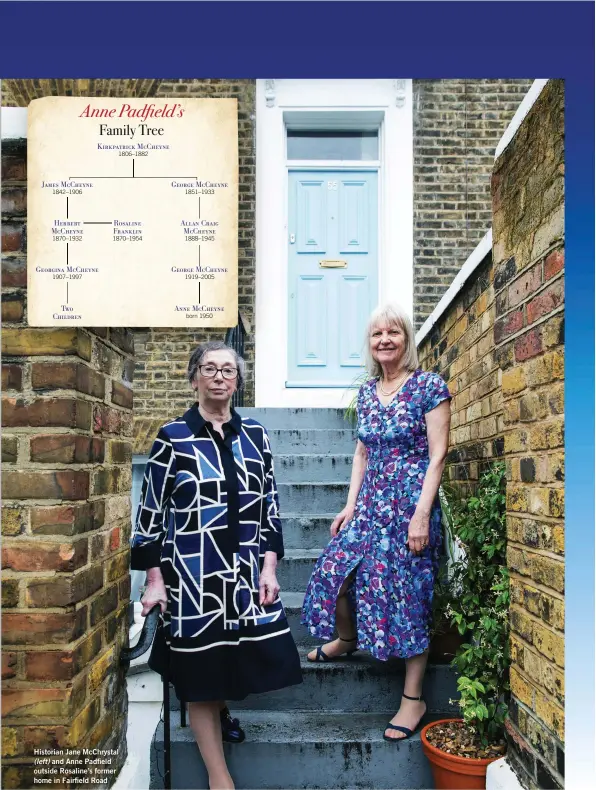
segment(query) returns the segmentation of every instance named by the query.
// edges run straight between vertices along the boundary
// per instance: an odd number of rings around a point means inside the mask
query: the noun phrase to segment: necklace
[[[385,391],[381,383],[382,379],[379,379],[379,389],[382,395],[387,396],[385,397],[395,394],[401,387],[405,381],[408,375],[409,371],[406,370],[402,377],[399,380],[399,382],[395,388],[389,391]]]

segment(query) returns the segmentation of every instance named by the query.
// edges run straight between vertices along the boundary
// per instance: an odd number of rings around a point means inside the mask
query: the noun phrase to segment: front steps
[[[313,788],[374,788],[378,790],[401,788],[428,788],[434,786],[429,765],[423,754],[418,734],[400,744],[386,743],[381,737],[388,718],[384,713],[330,713],[315,711],[279,711],[243,710],[240,718],[247,732],[247,740],[242,744],[224,744],[227,762],[238,790]],[[173,788],[208,788],[207,777],[190,729],[176,729],[172,744],[172,766]],[[151,768],[152,787],[160,787],[159,770],[163,775],[163,724],[157,730]]]
[[[365,652],[356,653],[355,660],[313,665],[305,660],[305,653],[318,643],[299,622],[305,588],[319,554],[330,538],[329,528],[334,517],[345,505],[355,444],[355,433],[339,409],[239,409],[242,416],[252,416],[267,427],[273,450],[284,534],[285,556],[278,566],[278,578],[290,626],[301,655],[303,684],[231,704],[233,714],[239,717],[248,737],[243,744],[225,745],[226,755],[237,789],[266,790],[277,788],[412,790],[432,787],[432,776],[417,735],[399,744],[387,743],[381,738],[385,725],[398,709],[403,688],[404,662],[397,659],[386,662],[375,661]],[[171,692],[172,787],[199,790],[207,787],[205,772],[190,727],[180,728],[179,703]],[[455,674],[448,665],[428,665],[424,691],[428,721],[457,713],[451,701],[457,697]],[[129,699],[139,701],[161,699],[161,680],[149,671],[129,677]],[[151,788],[163,788],[163,724],[159,724],[151,751]]]

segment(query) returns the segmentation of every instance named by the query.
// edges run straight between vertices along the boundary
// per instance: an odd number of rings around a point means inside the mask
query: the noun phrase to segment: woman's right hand
[[[161,571],[159,568],[151,569],[147,572],[147,585],[146,590],[141,600],[143,607],[141,612],[142,616],[146,616],[149,612],[156,604],[160,604],[162,613],[165,613],[167,605],[167,594],[165,585]]]
[[[330,533],[332,537],[335,537],[338,533],[353,517],[355,508],[353,505],[346,505],[342,511],[336,516],[330,527]]]

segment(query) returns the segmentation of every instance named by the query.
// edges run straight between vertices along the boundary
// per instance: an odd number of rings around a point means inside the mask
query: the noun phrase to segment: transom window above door
[[[331,131],[287,129],[287,160],[296,160],[357,161],[375,161],[379,159],[378,130],[332,130]]]

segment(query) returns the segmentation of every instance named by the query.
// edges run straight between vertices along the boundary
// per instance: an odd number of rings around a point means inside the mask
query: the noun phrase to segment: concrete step
[[[277,429],[333,428],[351,428],[352,424],[344,419],[345,410],[334,408],[265,408],[243,407],[238,410],[243,417],[250,417],[257,420],[270,432]]]
[[[371,713],[399,708],[405,675],[405,663],[397,658],[386,662],[375,661],[368,653],[358,652],[353,659],[321,664],[305,661],[306,648],[300,648],[304,683],[261,695],[252,695],[244,701],[234,703],[236,710],[251,709],[279,711],[286,710],[336,711],[349,710]],[[429,713],[451,712],[457,715],[458,707],[450,704],[449,699],[458,699],[455,671],[448,665],[429,665],[425,676],[424,695]]]
[[[299,647],[305,647],[309,649],[316,645],[320,644],[320,640],[316,639],[310,635],[307,629],[300,621],[302,608],[304,597],[304,593],[300,592],[282,592],[281,597],[294,640]]]
[[[331,539],[330,526],[338,512],[306,515],[288,513],[282,510],[283,514],[281,518],[285,549],[317,549],[322,550]]]
[[[317,428],[293,429],[274,429],[269,431],[272,450],[275,455],[300,452],[305,453],[341,453],[345,454],[354,453],[356,444],[356,436],[354,430],[347,428]]]
[[[352,469],[353,453],[345,454],[335,454],[295,453],[276,455],[274,459],[275,473],[277,483],[305,482],[310,481],[349,482]]]
[[[247,737],[243,744],[224,744],[227,762],[237,789],[267,790],[308,788],[374,788],[378,790],[415,790],[434,786],[429,764],[423,754],[419,733],[399,744],[386,743],[382,737],[385,726],[396,711],[388,709],[381,714],[371,714],[358,712],[335,714],[326,712],[242,710],[239,714]],[[172,787],[177,789],[198,790],[208,787],[206,773],[190,728],[171,727],[171,743]],[[163,788],[163,724],[159,724],[151,753],[151,788]],[[434,720],[440,716],[426,716],[423,723]]]
[[[248,709],[276,711],[307,710],[328,712],[350,710],[372,713],[399,709],[405,674],[404,660],[394,659],[384,662],[375,660],[367,653],[359,651],[353,659],[327,663],[311,663],[306,660],[306,653],[309,648],[300,647],[303,680],[301,684],[262,694],[250,695],[247,699],[232,703],[237,711]],[[448,712],[456,714],[459,708],[449,700],[458,698],[455,671],[448,665],[431,664],[427,668],[424,684],[424,696],[429,714]],[[128,678],[129,696],[137,701],[146,701],[161,696],[161,680],[155,673],[154,678],[134,676]],[[179,702],[173,692],[171,698],[171,710],[179,710]],[[137,686],[144,680],[144,692],[140,693]]]
[[[282,591],[287,592],[304,592],[314,568],[315,563],[321,553],[321,549],[286,549],[284,558],[277,564],[277,578]]]
[[[246,700],[232,703],[236,710],[291,711],[359,711],[363,713],[378,713],[399,708],[405,675],[405,662],[396,658],[385,662],[376,661],[367,653],[359,651],[353,659],[321,664],[307,662],[305,657],[308,648],[300,647],[303,680],[301,684],[263,694],[250,695]],[[440,714],[458,715],[459,707],[449,701],[458,699],[455,670],[449,664],[429,664],[426,671],[423,692],[429,714]],[[161,677],[150,670],[140,674],[127,676],[128,697],[131,702],[153,702],[161,700],[163,696]],[[172,687],[170,707],[174,711],[179,710],[179,703]]]
[[[298,513],[302,516],[333,512],[338,513],[346,504],[349,487],[348,483],[321,481],[323,482],[283,483],[277,485],[281,512]]]

